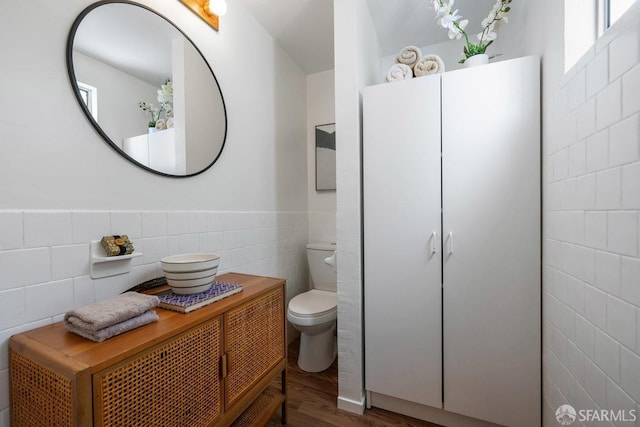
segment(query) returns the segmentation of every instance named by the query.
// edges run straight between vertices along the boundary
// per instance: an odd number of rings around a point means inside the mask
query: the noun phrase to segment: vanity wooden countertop
[[[28,343],[32,354],[41,352],[43,359],[56,360],[58,366],[65,366],[72,372],[88,371],[94,373],[134,355],[143,350],[186,331],[208,319],[214,318],[250,299],[284,284],[285,280],[237,273],[229,273],[217,277],[216,280],[241,284],[243,291],[187,314],[180,313],[159,308],[155,309],[160,319],[159,321],[111,338],[101,343],[96,343],[67,331],[62,321],[57,323],[22,333],[12,338],[12,346],[17,349]]]

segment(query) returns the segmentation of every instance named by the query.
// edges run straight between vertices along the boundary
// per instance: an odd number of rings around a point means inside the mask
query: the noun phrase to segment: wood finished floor
[[[310,374],[300,370],[297,365],[299,340],[295,340],[289,347],[288,360],[288,402],[287,406],[288,414],[288,422],[285,426],[298,427],[351,427],[366,426],[371,427],[394,426],[429,427],[440,427],[434,424],[390,412],[375,408],[365,411],[364,415],[360,416],[337,408],[338,374],[337,361],[327,370],[320,373]],[[272,427],[281,426],[279,411],[267,426]]]

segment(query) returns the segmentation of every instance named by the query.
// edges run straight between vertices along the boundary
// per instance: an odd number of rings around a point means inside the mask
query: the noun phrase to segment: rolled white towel
[[[410,79],[413,78],[413,73],[411,69],[408,65],[402,64],[394,64],[387,73],[386,78],[386,82],[392,82]]]
[[[414,66],[413,70],[416,77],[424,76],[433,74],[442,73],[446,70],[443,61],[439,56],[435,55],[428,55],[419,59]]]
[[[422,54],[420,48],[413,46],[407,46],[401,50],[400,54],[396,57],[396,63],[404,64],[410,66],[408,67],[413,67],[417,61],[421,58]]]

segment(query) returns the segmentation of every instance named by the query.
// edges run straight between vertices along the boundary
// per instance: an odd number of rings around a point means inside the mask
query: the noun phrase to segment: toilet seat
[[[302,326],[311,326],[333,321],[337,318],[337,293],[313,289],[296,296],[290,301],[287,316],[290,322]]]

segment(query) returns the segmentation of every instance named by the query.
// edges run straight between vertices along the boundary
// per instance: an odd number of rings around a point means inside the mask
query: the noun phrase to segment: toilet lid
[[[289,304],[289,310],[299,316],[318,316],[336,309],[337,305],[337,293],[314,289],[307,292],[305,292],[294,297]]]

